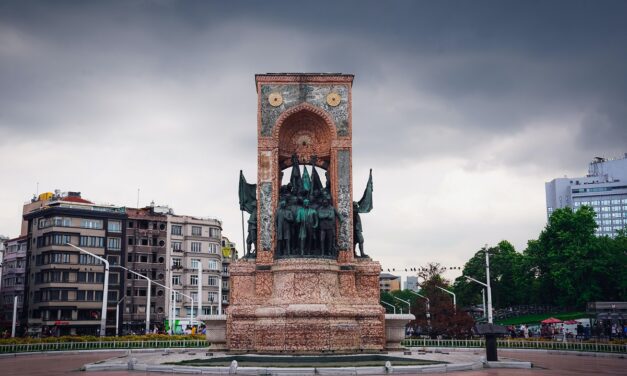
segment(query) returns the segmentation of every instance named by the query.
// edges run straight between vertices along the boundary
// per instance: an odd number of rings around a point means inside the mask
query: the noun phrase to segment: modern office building
[[[104,280],[104,266],[102,262],[68,245],[68,243],[81,247],[96,255],[107,259],[111,265],[119,265],[124,253],[125,243],[124,224],[126,217],[124,208],[107,205],[97,205],[82,198],[79,192],[64,193],[56,192],[48,197],[33,198],[43,203],[33,202],[23,217],[27,221],[26,296],[24,309],[28,312],[28,323],[29,333],[35,335],[50,335],[99,334]],[[120,272],[112,270],[109,276],[107,320],[106,328],[109,335],[115,332],[115,304],[122,295],[122,276]]]
[[[127,208],[126,212],[128,217],[126,224],[126,244],[125,267],[134,271],[156,282],[151,284],[150,311],[151,332],[155,327],[160,331],[167,316],[166,305],[167,290],[156,284],[167,285],[166,270],[168,265],[167,258],[167,214],[172,213],[169,208],[156,206],[152,204],[148,207],[139,209]],[[148,281],[130,272],[122,271],[125,276],[125,297],[123,302],[122,327],[122,333],[141,333],[145,330],[148,287]]]
[[[615,236],[617,230],[625,228],[627,224],[627,152],[623,158],[615,159],[595,158],[589,165],[588,173],[585,177],[563,178],[557,178],[545,184],[547,212],[547,218],[557,209],[568,207],[575,209],[585,205],[593,208],[596,214],[597,230],[597,236]]]
[[[400,290],[400,276],[393,275],[388,273],[380,273],[379,280],[380,290],[387,292],[395,291]]]
[[[171,281],[172,288],[176,291],[175,312],[179,325],[183,329],[190,324],[190,316],[195,317],[198,313],[199,298],[203,315],[217,314],[220,306],[222,263],[222,252],[221,239],[222,223],[216,219],[167,214],[167,244],[169,267],[167,278]],[[171,309],[172,300],[168,298],[167,309]],[[199,283],[201,287],[201,296],[197,295]],[[199,279],[198,269],[201,265],[202,274]]]
[[[23,309],[24,304],[26,277],[27,236],[11,239],[3,241],[4,252],[4,256],[2,264],[0,294],[0,327],[7,330],[11,327],[13,318],[14,299],[17,295],[17,315],[16,326],[18,335],[21,335],[21,328],[24,328],[26,323],[26,316]]]

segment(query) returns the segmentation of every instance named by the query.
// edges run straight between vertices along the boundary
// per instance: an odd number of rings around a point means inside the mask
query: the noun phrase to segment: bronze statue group
[[[301,176],[298,156],[292,155],[292,169],[289,183],[280,187],[278,206],[274,214],[276,241],[275,257],[279,258],[296,257],[321,257],[336,258],[338,252],[336,237],[337,220],[341,223],[345,220],[335,207],[331,193],[330,180],[327,172],[326,184],[323,186],[315,167],[317,160],[315,155],[310,160],[312,172],[310,176],[305,165]],[[240,209],[249,213],[247,245],[245,257],[256,257],[257,227],[256,185],[247,183],[240,171],[240,184],[239,188],[240,204]],[[353,202],[353,228],[354,248],[359,244],[360,257],[367,257],[362,249],[364,241],[359,213],[368,213],[372,208],[372,178],[371,173],[364,196],[359,202]],[[254,244],[255,252],[251,251]]]

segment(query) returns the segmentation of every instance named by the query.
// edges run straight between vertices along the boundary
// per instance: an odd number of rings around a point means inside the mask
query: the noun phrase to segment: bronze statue
[[[281,256],[288,255],[291,253],[290,248],[291,237],[290,230],[291,224],[294,218],[291,210],[288,207],[287,209],[285,200],[281,200],[275,216],[276,218],[277,249],[278,255]]]
[[[342,223],[342,219],[338,211],[331,205],[327,199],[322,199],[322,206],[318,209],[320,249],[323,256],[328,255],[334,255],[336,252],[336,224],[335,217]]]
[[[256,246],[257,238],[257,207],[255,202],[253,205],[253,209],[249,217],[248,221],[248,235],[246,241],[247,245],[247,249],[245,257],[248,258],[255,254],[256,256],[257,244]],[[252,247],[254,244],[254,252],[252,252]]]
[[[244,220],[243,213],[245,211],[250,214],[248,221],[248,236],[246,240],[247,247],[244,258],[248,258],[255,257],[257,248],[256,244],[257,236],[257,210],[256,191],[257,185],[247,183],[242,171],[240,169],[239,190],[239,195],[240,209],[242,212],[242,229]],[[255,246],[255,253],[251,253],[253,243]]]
[[[299,225],[299,231],[298,236],[301,256],[305,255],[305,250],[309,255],[312,251],[312,247],[314,238],[314,231],[318,226],[318,216],[316,210],[309,207],[309,199],[303,199],[303,206],[298,209],[296,221]]]
[[[369,179],[364,194],[359,202],[353,202],[353,230],[354,252],[355,257],[357,257],[355,250],[357,245],[359,245],[360,257],[369,257],[364,252],[364,240],[361,219],[358,213],[369,213],[373,208],[373,203],[372,194],[373,190],[372,173],[372,169],[370,169]]]

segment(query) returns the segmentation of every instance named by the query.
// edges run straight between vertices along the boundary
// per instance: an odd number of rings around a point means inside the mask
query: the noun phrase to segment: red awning
[[[551,317],[542,321],[540,322],[544,324],[549,324],[562,323],[562,320],[556,319],[558,318]]]

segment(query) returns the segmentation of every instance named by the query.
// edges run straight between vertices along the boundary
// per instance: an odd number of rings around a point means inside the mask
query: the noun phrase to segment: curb
[[[417,366],[345,367],[334,367],[316,368],[312,367],[294,368],[259,367],[205,367],[158,365],[148,365],[144,363],[135,363],[131,361],[127,364],[120,363],[112,364],[88,364],[83,367],[83,371],[116,371],[129,370],[147,372],[170,373],[235,375],[296,375],[300,376],[327,375],[374,375],[430,373],[444,373],[460,371],[477,370],[485,368],[509,368],[528,369],[533,367],[531,362],[502,361],[496,362],[475,362],[448,364],[441,364]]]

